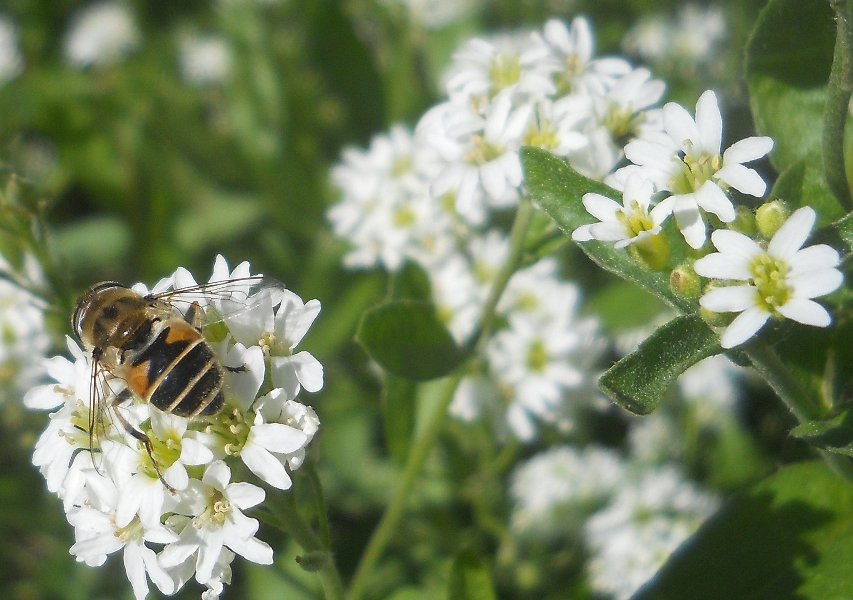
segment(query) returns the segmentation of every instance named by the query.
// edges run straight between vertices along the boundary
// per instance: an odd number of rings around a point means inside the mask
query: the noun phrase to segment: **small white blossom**
[[[108,1],[89,5],[76,14],[65,41],[65,51],[67,59],[77,68],[114,64],[137,47],[140,42],[140,35],[132,16],[126,6],[117,2]]]
[[[24,63],[18,44],[18,33],[15,24],[9,19],[0,15],[0,85],[13,79],[19,75],[23,69]]]
[[[584,194],[582,201],[587,211],[601,221],[597,223],[584,225],[574,230],[571,238],[577,241],[588,241],[593,239],[615,243],[615,248],[623,248],[633,243],[640,242],[647,238],[660,232],[662,222],[670,215],[665,206],[662,210],[660,205],[650,209],[651,197],[654,191],[652,182],[633,174],[625,183],[622,206],[609,198],[597,193]]]
[[[697,102],[695,119],[679,104],[667,103],[663,109],[663,124],[666,132],[631,141],[625,146],[625,155],[634,165],[624,167],[615,173],[611,182],[619,188],[630,174],[638,173],[654,182],[657,190],[672,192],[659,205],[672,212],[687,243],[694,248],[700,248],[706,240],[706,226],[700,210],[712,213],[726,224],[735,219],[735,209],[726,191],[732,187],[746,194],[761,197],[767,188],[759,173],[743,165],[764,156],[772,149],[773,143],[769,137],[751,137],[734,143],[721,154],[722,132],[722,120],[715,94],[710,90],[703,93]]]
[[[747,236],[731,230],[717,230],[712,235],[712,241],[718,252],[706,256],[696,261],[694,267],[697,273],[704,277],[745,282],[744,284],[713,288],[700,298],[701,307],[714,312],[736,312],[740,313],[722,334],[721,345],[728,349],[745,342],[761,329],[770,317],[787,318],[806,325],[825,327],[830,324],[831,318],[827,310],[812,299],[832,292],[841,285],[844,275],[836,268],[841,261],[837,250],[823,244],[802,248],[816,220],[816,213],[811,207],[802,207],[794,212],[772,237],[766,249]]]
[[[618,454],[611,450],[590,446],[580,449],[567,446],[553,448],[538,454],[521,464],[513,471],[510,490],[515,506],[512,518],[513,527],[521,531],[531,530],[546,533],[550,530],[558,534],[565,529],[559,526],[561,518],[566,516],[569,509],[587,510],[596,508],[596,504],[609,497],[618,486],[624,475],[624,465]]]
[[[226,41],[221,37],[210,35],[189,34],[180,38],[179,54],[180,72],[185,81],[192,85],[201,86],[217,84],[223,82],[229,74],[232,58],[230,49]]]

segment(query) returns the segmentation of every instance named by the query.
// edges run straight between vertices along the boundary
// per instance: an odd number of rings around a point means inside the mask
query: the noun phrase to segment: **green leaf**
[[[853,411],[847,409],[830,419],[805,422],[792,429],[789,435],[803,440],[813,445],[831,452],[853,457]]]
[[[387,445],[390,455],[401,464],[405,462],[412,441],[417,411],[417,406],[415,395],[417,384],[412,380],[388,374],[385,379],[383,391],[382,406],[384,431]]]
[[[853,597],[853,491],[853,487],[833,474],[821,462],[808,462],[785,467],[731,502],[699,530],[695,536],[675,553],[652,581],[634,597],[639,600],[749,598],[769,598],[838,599]]]
[[[408,300],[396,300],[371,309],[364,314],[356,336],[358,341],[373,359],[393,374],[413,380],[428,380],[446,375],[463,361],[466,355],[457,345],[439,318],[433,303]]]
[[[469,551],[464,551],[455,556],[451,569],[448,594],[448,600],[494,600],[496,596],[492,582],[491,575],[488,569],[474,553]]]
[[[621,359],[603,374],[599,381],[600,388],[622,407],[631,412],[641,415],[648,414],[655,410],[669,387],[681,373],[700,360],[721,352],[718,338],[698,314],[694,313],[677,317],[657,330],[643,342],[636,351]]]
[[[574,170],[561,159],[543,150],[529,147],[522,149],[521,157],[530,196],[556,223],[565,234],[570,236],[574,229],[593,220],[582,205],[581,198],[586,193],[595,192],[621,202],[618,192],[599,182],[588,179]],[[668,274],[649,271],[641,267],[631,259],[626,251],[614,249],[613,244],[591,241],[577,244],[598,266],[641,287],[681,312],[688,312],[695,309],[691,302],[679,297],[670,289]]]
[[[783,172],[779,177],[773,187],[770,195],[790,203],[792,210],[804,206],[810,206],[816,210],[819,220],[818,226],[823,226],[845,214],[827,185],[822,170],[803,160],[799,160]]]
[[[615,281],[590,297],[585,304],[584,308],[586,312],[596,315],[606,330],[611,333],[620,333],[636,328],[645,327],[656,320],[661,320],[659,316],[665,312],[669,312],[665,306],[653,296],[649,294],[642,289],[625,281]]]
[[[758,133],[774,138],[774,149],[769,158],[779,172],[783,172],[802,159],[817,169],[822,168],[821,156],[822,122],[826,86],[833,55],[835,25],[829,3],[824,0],[771,0],[762,11],[746,48],[745,73],[750,96],[750,102]]]

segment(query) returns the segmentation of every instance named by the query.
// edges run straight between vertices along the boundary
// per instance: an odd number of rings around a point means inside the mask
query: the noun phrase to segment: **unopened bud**
[[[756,223],[759,233],[766,239],[770,239],[787,219],[790,214],[790,210],[786,204],[781,200],[774,200],[761,205],[756,212]]]
[[[629,255],[637,262],[654,271],[661,271],[665,268],[669,255],[669,244],[667,239],[662,235],[659,234],[646,237],[632,244],[628,247]]]
[[[670,286],[674,293],[680,297],[690,299],[698,298],[701,292],[701,279],[690,266],[682,265],[673,270],[670,275]]]

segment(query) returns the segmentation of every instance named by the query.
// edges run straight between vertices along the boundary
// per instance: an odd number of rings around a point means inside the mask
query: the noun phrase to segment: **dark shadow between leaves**
[[[797,591],[803,582],[798,569],[817,563],[819,556],[806,535],[833,520],[831,511],[818,509],[802,501],[790,501],[774,507],[774,495],[768,491],[757,495],[736,499],[705,524],[696,535],[678,549],[655,577],[634,596],[635,600],[681,599],[799,598]]]

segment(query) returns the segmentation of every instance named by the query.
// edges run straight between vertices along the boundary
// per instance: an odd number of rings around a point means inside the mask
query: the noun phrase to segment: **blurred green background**
[[[339,566],[347,577],[380,513],[398,467],[383,448],[378,385],[352,336],[362,310],[383,297],[386,281],[382,272],[345,272],[339,264],[345,248],[327,230],[323,213],[337,198],[326,176],[345,145],[365,146],[372,136],[401,121],[411,124],[441,97],[440,75],[457,45],[474,35],[520,28],[539,28],[548,18],[587,15],[596,29],[598,55],[626,53],[622,39],[641,19],[675,14],[681,1],[518,0],[457,2],[458,14],[446,23],[423,22],[413,3],[391,1],[140,1],[122,3],[136,33],[125,49],[101,64],[75,65],[68,38],[92,2],[3,0],[0,17],[15,25],[21,65],[0,87],[0,164],[6,189],[0,250],[14,263],[27,251],[41,257],[48,281],[45,296],[54,312],[50,330],[59,353],[76,292],[101,279],[153,283],[182,265],[206,280],[217,252],[280,280],[305,299],[319,298],[324,309],[303,345],[325,365],[326,384],[321,394],[301,398],[315,406],[324,427],[315,452],[328,499]],[[59,501],[45,492],[43,480],[29,463],[31,447],[47,416],[24,414],[18,391],[9,390],[3,404],[0,486],[0,593],[9,598],[123,598],[132,595],[117,556],[99,570],[76,566],[68,551],[73,538]],[[465,466],[472,455],[488,463],[496,452],[484,431],[467,432],[456,423],[447,434],[447,457],[426,479],[402,538],[410,540],[408,555],[387,561],[379,578],[428,590],[447,569],[447,558],[462,545],[494,552],[487,526],[473,527],[467,497],[479,493],[495,503],[493,514],[507,513],[501,492],[487,489],[501,479],[471,480]],[[740,49],[762,1],[717,3],[726,17],[725,37],[708,64],[671,56],[650,67],[668,86],[667,98],[692,106],[700,92],[713,87],[723,97],[727,138],[738,139],[751,131],[740,75]],[[235,564],[235,584],[225,592],[230,598],[316,597],[317,584],[291,560],[298,550],[271,531],[261,532],[277,551],[279,571]],[[542,585],[519,586],[519,573],[506,572],[498,582],[503,597],[542,597]],[[576,557],[550,555],[565,582],[574,581]],[[189,64],[188,48],[200,40],[211,42],[201,66]],[[591,269],[577,278],[598,284],[607,277]],[[189,584],[180,597],[195,597],[199,591]],[[306,482],[296,477],[297,495]]]

